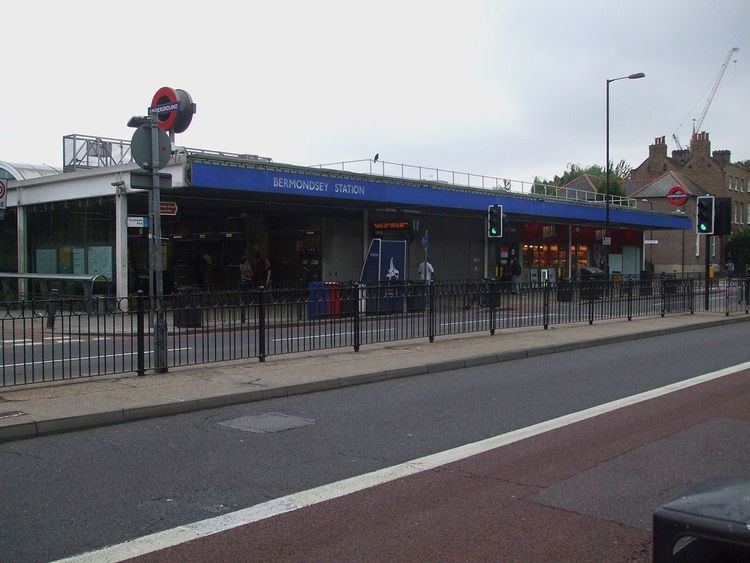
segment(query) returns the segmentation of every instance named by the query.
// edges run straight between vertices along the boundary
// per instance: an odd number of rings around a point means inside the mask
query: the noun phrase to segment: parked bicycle
[[[482,308],[490,306],[490,293],[491,289],[490,280],[486,278],[480,281],[471,281],[466,284],[463,294],[463,307],[468,310],[475,306]]]

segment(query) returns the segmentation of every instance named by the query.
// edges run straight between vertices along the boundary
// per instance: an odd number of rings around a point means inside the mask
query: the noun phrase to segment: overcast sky
[[[163,85],[188,90],[199,108],[188,131],[177,136],[177,145],[268,156],[277,161],[303,165],[370,158],[377,152],[383,160],[524,180],[561,174],[569,163],[605,163],[605,79],[644,71],[646,79],[610,84],[610,148],[612,161],[624,159],[634,166],[645,160],[654,137],[665,135],[671,150],[675,148],[671,135],[677,129],[682,144],[689,144],[693,118],[698,118],[730,48],[741,48],[728,67],[703,123],[714,149],[731,149],[733,160],[750,159],[750,4],[749,0],[611,1],[383,1],[165,2],[46,2],[12,0],[3,4],[0,67],[3,73],[0,115],[0,160],[62,166],[62,136],[73,133],[127,139],[133,134],[125,125],[130,116],[144,114],[154,92]]]

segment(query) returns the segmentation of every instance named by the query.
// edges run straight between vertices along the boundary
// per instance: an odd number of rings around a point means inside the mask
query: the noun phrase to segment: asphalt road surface
[[[0,445],[0,492],[3,532],[0,536],[0,559],[32,561],[62,558],[221,515],[511,432],[749,360],[745,322],[727,326],[461,370],[224,408]],[[507,473],[452,482],[456,470],[434,472],[393,482],[397,496],[379,487],[288,514],[291,521],[277,526],[277,518],[259,521],[250,535],[227,541],[227,558],[242,553],[244,558],[349,559],[416,558],[421,551],[431,558],[455,559],[460,550],[486,558],[491,550],[501,549],[508,559],[522,559],[538,541],[533,528],[580,546],[574,535],[587,520],[558,518],[560,511],[583,515],[612,506],[612,479],[591,479],[574,494],[550,490],[576,475],[575,468],[595,468],[640,444],[629,436],[667,436],[675,430],[673,418],[642,417],[624,412],[625,421],[609,426],[595,419],[582,423],[584,432],[570,435],[574,449],[544,434],[519,446],[536,452]],[[705,400],[698,385],[681,410],[670,410],[677,421],[720,421],[742,440],[748,418],[746,376],[733,379]],[[640,506],[637,520],[619,519],[603,533],[614,553],[646,553],[650,539]],[[521,510],[502,511],[502,500],[536,495],[552,520],[529,521],[527,535],[517,532],[497,544],[499,524],[528,516]],[[583,496],[592,500],[593,507],[581,507],[572,501]],[[702,440],[729,433],[721,425]],[[601,560],[601,547],[592,551],[589,560]],[[500,461],[518,459],[518,453],[500,455]],[[474,476],[477,467],[457,470]],[[711,407],[718,413],[700,411],[699,406]],[[727,458],[728,463],[741,464],[747,461]],[[630,430],[643,421],[647,429]],[[170,550],[163,557],[180,558]],[[268,551],[254,551],[261,544]]]

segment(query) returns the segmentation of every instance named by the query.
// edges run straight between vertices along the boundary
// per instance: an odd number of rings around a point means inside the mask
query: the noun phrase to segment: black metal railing
[[[602,321],[609,319],[657,316],[706,310],[725,314],[748,313],[750,279],[701,279],[665,276],[653,279],[591,280],[517,285],[497,280],[472,280],[435,283],[413,282],[388,284],[312,283],[306,288],[280,288],[205,292],[187,287],[164,299],[167,325],[167,367],[253,358],[263,361],[269,356],[346,347],[359,351],[360,346],[418,338],[430,339],[467,332],[494,332],[505,329]],[[2,339],[2,376],[0,386],[7,386],[128,372],[143,374],[155,368],[155,302],[143,294],[122,299],[105,297],[83,298],[59,297],[53,294],[48,300],[14,301],[0,303],[0,335]]]

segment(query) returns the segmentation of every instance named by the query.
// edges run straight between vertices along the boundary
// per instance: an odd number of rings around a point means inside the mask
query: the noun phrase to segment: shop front
[[[603,246],[604,229],[600,227],[577,225],[565,225],[542,223],[523,223],[519,226],[521,262],[524,270],[524,278],[529,282],[554,281],[558,279],[578,279],[582,268],[595,267],[604,270],[609,262],[609,273],[614,276],[639,274],[641,261],[641,231],[626,229],[610,229],[611,246]]]

